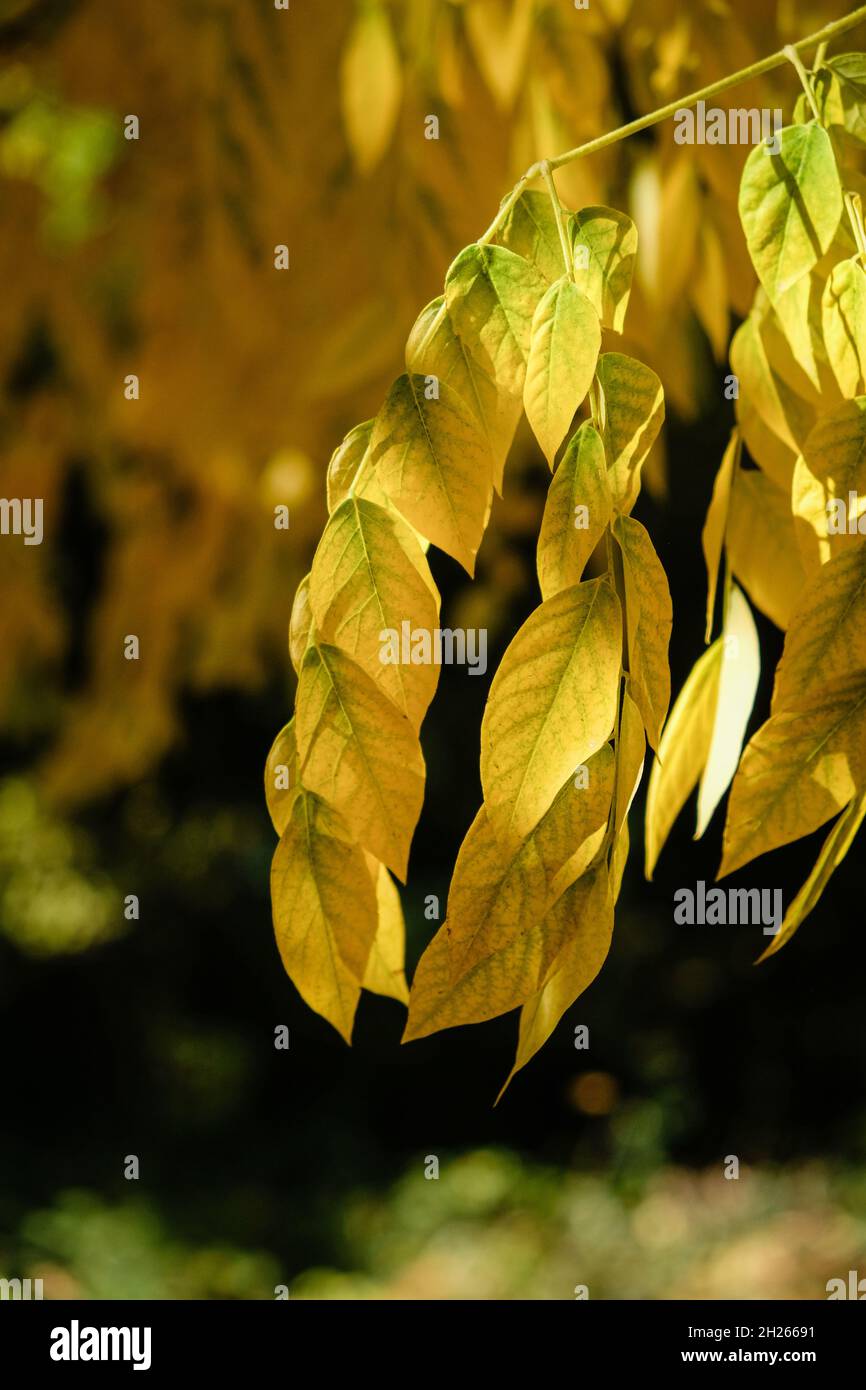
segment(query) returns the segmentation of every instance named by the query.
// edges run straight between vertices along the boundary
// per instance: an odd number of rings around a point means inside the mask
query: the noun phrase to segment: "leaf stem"
[[[701,89],[672,101],[652,112],[579,146],[531,166],[520,178],[502,203],[496,217],[478,242],[483,245],[493,239],[528,182],[542,175],[545,164],[552,172],[578,159],[597,152],[663,121],[680,110],[694,106],[700,100],[704,100],[792,61],[789,50],[795,53],[818,45],[820,52],[834,38],[866,21],[866,4],[793,44],[779,50],[756,62]]]
[[[794,67],[800,80],[802,87],[813,113],[814,118],[820,123],[821,119],[809,76],[801,59],[794,46],[788,45],[784,51],[786,57]]]
[[[543,161],[541,167],[541,172],[547,186],[552,205],[564,261],[566,275],[569,279],[574,280],[574,265],[563,222],[562,207],[557,192],[549,162]]]

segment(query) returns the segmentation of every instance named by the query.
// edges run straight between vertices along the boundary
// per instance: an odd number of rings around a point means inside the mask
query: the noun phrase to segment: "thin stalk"
[[[544,165],[555,170],[586,156],[597,152],[663,121],[680,110],[694,106],[698,101],[708,99],[751,79],[762,75],[791,61],[789,50],[796,52],[829,43],[834,38],[866,21],[866,4],[847,15],[824,26],[812,34],[744,68],[701,89],[672,101],[652,112],[603,135],[548,160],[532,165],[521,177],[504,201],[490,226],[479,240],[482,245],[494,237],[527,184],[542,174]]]
[[[820,113],[816,102],[814,93],[809,76],[801,59],[795,48],[789,44],[784,50],[787,58],[795,68],[805,94],[813,113],[814,118],[820,123]]]
[[[547,186],[552,205],[565,266],[565,272],[569,279],[574,280],[574,267],[573,260],[564,228],[562,210],[549,164],[545,161],[542,166],[542,174]]]

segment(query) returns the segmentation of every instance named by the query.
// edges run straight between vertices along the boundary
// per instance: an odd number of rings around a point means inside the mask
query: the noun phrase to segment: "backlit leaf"
[[[866,507],[866,396],[845,402],[820,418],[808,438],[795,468],[792,490],[792,505],[802,561],[807,574],[811,574],[835,552],[857,542],[861,538],[857,527]]]
[[[597,377],[603,392],[604,410],[602,434],[606,449],[612,494],[619,509],[625,512],[630,511],[640,491],[640,468],[659,432],[664,416],[664,398],[661,382],[653,371],[635,359],[621,353],[603,353],[598,360]]]
[[[289,626],[289,650],[292,663],[296,672],[300,669],[311,633],[313,621],[309,592],[310,576],[306,575],[299,583],[293,603]]]
[[[530,832],[551,804],[564,779],[609,739],[615,715],[617,682],[620,666],[621,606],[607,578],[578,584],[543,602],[527,619],[507,649],[492,684],[482,724],[481,778],[487,812],[505,845]]]
[[[589,558],[604,533],[611,516],[611,501],[603,441],[590,421],[584,421],[572,437],[556,470],[548,491],[540,532],[537,556],[537,567],[542,596],[546,599],[580,581]]]
[[[404,1004],[408,1003],[409,993],[404,971],[405,955],[405,928],[399,893],[386,867],[369,855],[364,855],[375,885],[378,916],[377,930],[371,948],[362,982],[363,988],[376,994],[395,999]]]
[[[552,203],[547,193],[525,190],[513,204],[497,236],[503,246],[531,262],[550,285],[560,278],[566,269]]]
[[[613,531],[621,549],[625,581],[630,687],[632,695],[642,715],[650,745],[656,750],[667,712],[670,696],[670,676],[668,662],[668,647],[672,625],[672,607],[666,575],[645,528],[632,517],[619,515],[614,522]]]
[[[297,752],[293,718],[284,727],[276,737],[267,756],[264,775],[265,799],[276,834],[281,835],[289,819],[298,781]]]
[[[521,402],[535,310],[547,287],[547,283],[539,271],[522,257],[502,247],[474,244],[463,250],[448,270],[445,283],[445,298],[452,323],[483,370],[502,391]]]
[[[402,73],[388,12],[381,0],[363,0],[357,10],[342,59],[341,88],[343,115],[347,134],[358,171],[365,173],[377,165],[390,144],[399,110],[402,90]]]
[[[822,303],[824,341],[830,363],[844,397],[852,397],[866,392],[866,378],[863,359],[866,355],[866,273],[857,259],[849,259],[841,262],[833,269],[827,281]]]
[[[593,380],[601,339],[601,332],[597,313],[588,299],[571,281],[563,277],[550,287],[540,301],[534,314],[524,389],[524,405],[527,417],[552,470],[556,454],[571,424],[574,414],[586,395]]]
[[[739,432],[734,429],[716,476],[711,502],[708,509],[702,533],[702,544],[707,572],[707,595],[705,641],[709,642],[712,632],[719,568],[723,551],[729,511],[732,481],[738,469],[741,448]]]
[[[737,474],[731,500],[726,539],[731,570],[757,608],[785,631],[798,603],[805,579],[788,495],[757,470],[740,470]]]
[[[696,840],[702,836],[718,804],[731,782],[737,767],[760,676],[760,650],[757,632],[748,604],[736,585],[731,585],[722,640],[722,657],[712,734],[700,781],[697,810]]]
[[[352,836],[405,881],[409,847],[423,799],[424,761],[412,726],[372,680],[344,651],[323,642],[309,647],[300,671],[295,717],[300,773],[304,786],[328,801],[343,817]]]
[[[599,206],[582,208],[568,220],[575,266],[575,284],[592,302],[603,326],[622,333],[631,289],[637,251],[638,237],[637,228],[630,217],[613,209]]]

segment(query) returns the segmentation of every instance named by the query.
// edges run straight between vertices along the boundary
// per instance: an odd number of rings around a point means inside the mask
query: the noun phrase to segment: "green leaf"
[[[630,294],[637,252],[638,234],[634,222],[627,215],[607,207],[597,206],[582,208],[568,220],[575,268],[575,283],[592,302],[603,325],[617,332],[622,333]]]
[[[834,80],[825,88],[821,82],[819,89],[824,91],[822,115],[832,123],[843,124],[848,133],[861,143],[866,143],[866,53],[848,53],[831,58],[825,65]]]
[[[547,599],[580,581],[589,558],[603,535],[611,516],[612,506],[603,441],[591,422],[585,420],[572,437],[556,470],[548,492],[541,525],[537,554],[538,577],[543,598]]]
[[[529,833],[546,811],[566,778],[610,737],[614,721],[621,652],[621,615],[619,601],[607,578],[576,585],[543,602],[528,618],[508,647],[492,683],[482,725],[481,778],[487,812],[505,846]]]
[[[586,396],[593,379],[601,341],[601,332],[598,317],[591,303],[571,281],[563,277],[550,287],[540,301],[534,315],[524,389],[524,406],[528,420],[552,470],[556,454],[570,426],[576,410]]]
[[[283,834],[273,857],[271,885],[275,934],[283,965],[308,1006],[326,1018],[349,1043],[360,989],[377,926],[377,902],[363,851],[349,839],[341,819],[319,798],[301,789],[296,793]]]
[[[489,449],[475,416],[461,396],[445,383],[439,385],[439,399],[426,398],[424,376],[404,374],[395,381],[375,422],[369,452],[380,485],[402,515],[428,539],[459,561],[471,575],[474,571],[475,557],[489,513],[492,491]]]
[[[612,495],[619,510],[626,512],[630,511],[640,491],[640,468],[659,432],[664,418],[664,398],[661,383],[653,371],[635,359],[621,353],[603,353],[598,360],[597,377],[603,393],[603,421],[602,436],[605,444]]]
[[[367,454],[375,420],[369,420],[354,427],[344,438],[341,443],[334,451],[328,465],[326,481],[328,512],[333,512],[348,495],[350,489]]]
[[[424,764],[418,740],[410,724],[373,681],[343,650],[320,642],[308,649],[300,671],[295,717],[300,773],[303,785],[325,799],[343,818],[353,837],[405,881],[409,847],[423,799]]]
[[[774,302],[808,272],[828,249],[836,233],[843,210],[842,191],[830,137],[816,122],[786,127],[780,133],[780,151],[775,155],[764,143],[753,148],[746,162],[739,194],[739,211],[752,261],[769,298]]]

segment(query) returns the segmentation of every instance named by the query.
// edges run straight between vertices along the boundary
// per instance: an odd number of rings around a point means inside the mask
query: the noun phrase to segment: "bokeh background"
[[[274,839],[262,798],[262,763],[293,702],[286,633],[292,597],[323,526],[326,460],[346,430],[378,409],[417,311],[439,290],[449,260],[488,225],[500,199],[531,160],[574,146],[808,33],[849,6],[772,0],[595,0],[582,12],[566,0],[293,0],[285,12],[265,0],[0,0],[0,491],[45,499],[45,543],[0,538],[0,1012],[5,1046],[0,1161],[0,1276],[43,1277],[46,1297],[271,1298],[278,1283],[305,1298],[568,1298],[584,1283],[593,1297],[824,1298],[826,1280],[866,1268],[866,1046],[862,1025],[864,940],[857,847],[794,942],[758,970],[759,930],[673,925],[673,890],[716,871],[722,813],[698,845],[684,815],[649,886],[642,879],[641,799],[612,951],[602,975],[495,1109],[491,1103],[512,1062],[516,1017],[399,1047],[403,1009],[365,994],[352,1050],[303,1005],[282,970],[271,933],[267,880]],[[663,376],[669,417],[638,507],[671,576],[675,690],[701,649],[704,595],[699,529],[733,416],[723,393],[727,340],[755,289],[735,211],[742,148],[675,146],[670,123],[561,171],[560,193],[572,206],[609,201],[637,219],[642,247],[624,344]],[[479,803],[478,738],[487,682],[446,667],[423,736],[429,784],[404,895],[411,967],[436,927],[422,915],[425,895],[444,897],[457,849]],[[538,598],[532,556],[548,472],[527,434],[519,434],[472,585],[447,556],[432,556],[450,625],[487,626],[494,661]],[[809,845],[754,866],[739,881],[797,891]],[[731,95],[730,104],[792,107],[797,77],[784,69]],[[766,666],[752,727],[764,716],[781,635],[759,617]],[[123,660],[124,634],[140,636],[141,661]],[[575,1024],[590,1026],[590,1051],[574,1050]],[[276,504],[290,506],[290,531],[273,529]],[[140,896],[140,921],[124,920],[123,898]],[[289,1052],[273,1049],[278,1023],[290,1026]],[[290,247],[290,270],[274,270],[277,243]],[[123,1179],[127,1154],[140,1157],[140,1180]],[[140,400],[124,399],[127,374],[140,376]],[[727,1155],[740,1158],[740,1180],[722,1178]],[[439,116],[440,140],[424,139],[426,115]],[[424,1179],[427,1156],[439,1157],[440,1180]],[[139,140],[123,137],[127,115],[139,117]]]

